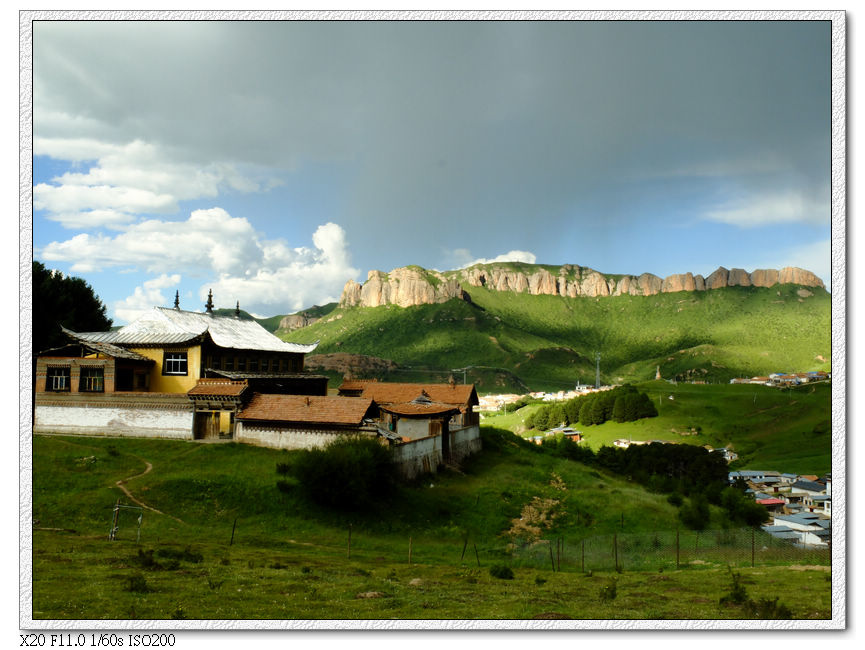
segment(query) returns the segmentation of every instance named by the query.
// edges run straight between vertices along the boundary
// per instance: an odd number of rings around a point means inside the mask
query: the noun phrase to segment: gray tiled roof
[[[826,489],[824,485],[811,481],[803,480],[801,479],[793,483],[792,487],[809,491],[818,492],[824,492]]]
[[[278,352],[308,353],[314,350],[318,344],[296,344],[283,341],[266,330],[256,321],[236,318],[232,316],[223,316],[165,308],[156,307],[131,323],[116,331],[75,333],[69,333],[82,341],[120,345],[161,345],[185,343],[208,334],[215,344],[224,348]]]

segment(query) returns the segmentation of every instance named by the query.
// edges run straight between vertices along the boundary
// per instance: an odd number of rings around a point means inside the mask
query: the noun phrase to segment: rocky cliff
[[[298,312],[300,313],[285,316],[281,319],[278,328],[279,330],[292,331],[312,324],[321,319],[304,312]]]
[[[671,275],[663,279],[650,273],[645,273],[639,276],[608,276],[589,268],[566,264],[551,272],[548,267],[521,265],[521,271],[508,264],[490,264],[444,273],[413,267],[400,268],[387,273],[375,270],[369,272],[367,282],[360,284],[350,279],[344,288],[339,307],[394,305],[403,307],[444,302],[452,298],[470,300],[462,286],[485,287],[489,290],[573,297],[599,297],[623,295],[645,296],[684,291],[701,291],[733,286],[771,287],[776,284],[797,284],[802,286],[825,288],[823,282],[811,272],[794,267],[786,267],[780,270],[760,269],[749,273],[742,269],[727,269],[721,266],[707,277],[688,273]]]
[[[415,305],[441,303],[454,298],[469,299],[456,278],[447,278],[439,272],[426,270],[419,267],[406,267],[393,270],[388,274],[374,269],[368,273],[367,281],[361,285],[350,279],[345,286],[339,303],[339,307],[348,307],[361,306],[372,307],[389,304],[405,307]]]

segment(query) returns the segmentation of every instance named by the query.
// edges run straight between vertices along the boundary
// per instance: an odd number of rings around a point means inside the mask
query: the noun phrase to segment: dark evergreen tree
[[[41,262],[33,261],[33,276],[32,280],[33,294],[33,353],[61,346],[69,342],[68,337],[60,329],[61,325],[75,331],[107,331],[113,323],[106,315],[106,307],[95,294],[91,286],[83,279],[48,270]]]
[[[586,426],[593,424],[592,413],[594,398],[592,397],[584,397],[579,412],[579,423]]]

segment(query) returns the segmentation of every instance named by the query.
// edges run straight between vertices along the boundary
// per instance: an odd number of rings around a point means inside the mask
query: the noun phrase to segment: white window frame
[[[162,372],[163,376],[188,376],[188,351],[166,351],[164,354],[163,367]]]

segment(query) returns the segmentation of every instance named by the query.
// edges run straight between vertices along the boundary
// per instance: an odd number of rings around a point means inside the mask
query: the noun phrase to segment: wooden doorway
[[[194,415],[193,432],[193,436],[195,440],[206,439],[218,439],[220,426],[220,411],[196,411]]]

